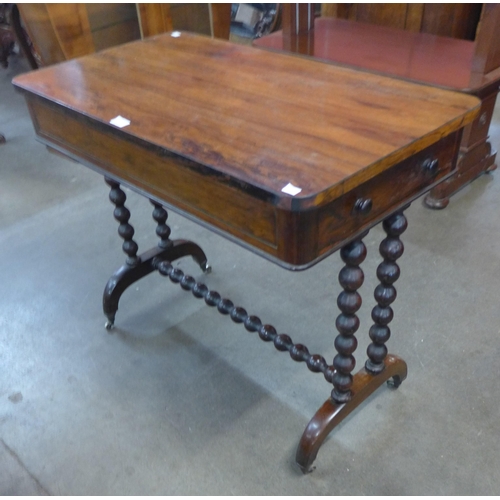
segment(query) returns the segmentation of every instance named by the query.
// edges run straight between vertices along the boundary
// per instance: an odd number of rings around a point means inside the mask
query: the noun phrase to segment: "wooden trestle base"
[[[337,403],[331,398],[327,399],[308,424],[299,443],[296,454],[296,462],[304,474],[313,471],[312,465],[323,442],[333,429],[339,424],[357,407],[364,401],[377,389],[386,382],[390,387],[397,388],[407,376],[407,365],[405,361],[396,355],[388,354],[384,361],[385,369],[380,373],[373,375],[364,368],[354,375],[353,384],[351,390],[351,400],[347,403]]]
[[[257,316],[249,315],[244,308],[235,306],[232,302],[172,265],[173,261],[185,256],[192,256],[204,273],[210,272],[205,253],[196,243],[183,240],[170,240],[170,229],[166,222],[169,213],[159,204],[151,200],[154,206],[153,217],[157,224],[156,233],[160,240],[157,247],[137,256],[138,246],[134,239],[134,228],[129,224],[130,212],[125,206],[126,196],[119,183],[109,178],[104,179],[111,189],[109,199],[115,206],[114,217],[120,223],[118,232],[124,241],[122,248],[127,257],[126,262],[109,280],[103,293],[103,311],[107,318],[106,329],[112,330],[121,295],[133,283],[155,270],[186,291],[191,291],[194,296],[246,328],[249,332],[256,332],[263,341],[272,342],[277,350],[289,353],[293,361],[304,362],[310,371],[323,374],[326,381],[333,385],[331,396],[316,413],[304,431],[296,453],[296,462],[303,473],[308,473],[324,440],[335,427],[378,388],[386,382],[393,387],[398,387],[407,375],[407,365],[401,358],[388,354],[385,344],[390,336],[389,324],[394,316],[390,304],[396,299],[396,291],[393,285],[401,273],[396,261],[403,253],[404,247],[399,237],[407,228],[407,221],[402,212],[408,205],[386,218],[382,223],[387,236],[382,242],[379,249],[383,262],[377,267],[377,275],[380,281],[374,293],[377,304],[372,311],[373,325],[368,333],[372,341],[367,350],[368,358],[363,369],[353,376],[352,372],[356,363],[353,355],[357,345],[356,332],[359,327],[359,320],[356,314],[361,305],[361,298],[357,290],[364,282],[364,274],[360,266],[366,256],[366,248],[362,241],[366,231],[342,247],[339,252],[344,265],[339,274],[339,282],[343,289],[336,301],[341,313],[336,320],[338,334],[334,342],[337,353],[331,366],[320,354],[311,354],[304,344],[295,344],[287,334],[279,334],[272,325],[264,324]]]

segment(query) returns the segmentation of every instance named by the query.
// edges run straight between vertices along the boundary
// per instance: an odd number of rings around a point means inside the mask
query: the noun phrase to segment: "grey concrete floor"
[[[106,280],[124,260],[106,187],[98,174],[50,153],[36,141],[25,103],[10,85],[11,78],[27,69],[24,61],[13,58],[9,69],[0,71],[0,129],[7,139],[0,152],[0,494],[108,495],[143,494],[310,494],[451,495],[500,494],[500,385],[497,379],[500,369],[500,231],[498,174],[483,176],[454,197],[445,211],[429,211],[418,199],[407,212],[410,227],[404,236],[405,248],[389,350],[408,361],[409,377],[397,391],[383,387],[333,432],[320,451],[314,473],[304,476],[294,467],[295,447],[308,421],[330,393],[324,378],[311,372],[158,275],[149,276],[124,293],[113,334],[105,332],[100,299]],[[189,258],[179,262],[183,269],[316,352],[332,360],[340,259],[336,254],[304,273],[290,273],[175,214],[169,216],[173,237],[191,238],[205,248],[215,272],[204,277]],[[364,362],[371,312],[381,229],[375,227],[365,239],[370,253],[363,267],[365,274],[357,366]],[[143,250],[156,244],[150,203],[130,192],[128,201],[139,244]],[[500,147],[500,116],[497,112],[492,129],[493,145]]]

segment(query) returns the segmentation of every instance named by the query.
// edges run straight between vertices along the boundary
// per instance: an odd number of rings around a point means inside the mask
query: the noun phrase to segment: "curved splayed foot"
[[[405,361],[394,355],[388,354],[384,361],[385,369],[375,376],[367,372],[364,368],[354,375],[352,389],[351,387],[352,396],[350,401],[346,403],[335,403],[332,399],[328,399],[316,413],[307,426],[299,443],[296,454],[296,461],[303,473],[311,472],[311,467],[322,444],[331,431],[378,388],[386,382],[396,389],[407,376],[407,366]]]

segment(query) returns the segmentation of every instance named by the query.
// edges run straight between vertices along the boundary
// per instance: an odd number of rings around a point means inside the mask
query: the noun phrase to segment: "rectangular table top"
[[[182,32],[174,32],[123,45],[16,77],[12,83],[26,94],[38,134],[45,142],[101,168],[258,248],[266,253],[274,253],[265,246],[274,247],[294,229],[280,223],[280,215],[266,215],[264,225],[274,216],[278,223],[262,229],[231,228],[221,210],[220,216],[194,199],[213,187],[214,199],[220,186],[228,186],[235,192],[256,200],[255,213],[247,216],[259,218],[259,206],[297,213],[311,212],[326,206],[346,193],[431,146],[473,120],[479,108],[479,100],[471,96],[309,60],[303,57],[276,53]],[[143,173],[148,168],[136,159],[132,162],[123,141],[165,160],[166,164],[156,163],[150,177]],[[177,187],[176,193],[169,193],[168,187],[182,172],[193,176],[200,174],[207,186]],[[86,136],[78,127],[80,123],[116,141],[100,149],[103,138]],[[43,114],[42,109],[58,109],[60,119]],[[241,236],[247,230],[265,245]],[[130,123],[122,127],[112,119],[124,117]],[[315,260],[323,250],[312,251],[306,260]],[[178,174],[170,166],[173,161],[183,171]],[[116,155],[115,167],[111,167],[110,152]],[[230,200],[213,200],[214,204],[236,200],[233,195]],[[128,164],[122,176],[119,164]],[[289,261],[278,251],[278,259]]]

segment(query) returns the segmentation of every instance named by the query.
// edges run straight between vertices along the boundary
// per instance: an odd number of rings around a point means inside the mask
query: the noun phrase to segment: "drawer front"
[[[399,207],[400,205],[410,201],[428,190],[451,172],[454,167],[453,161],[459,135],[455,133],[445,138],[408,159],[401,162],[383,173],[351,190],[321,209],[318,215],[318,251],[320,255],[336,247],[353,233],[367,229]]]

